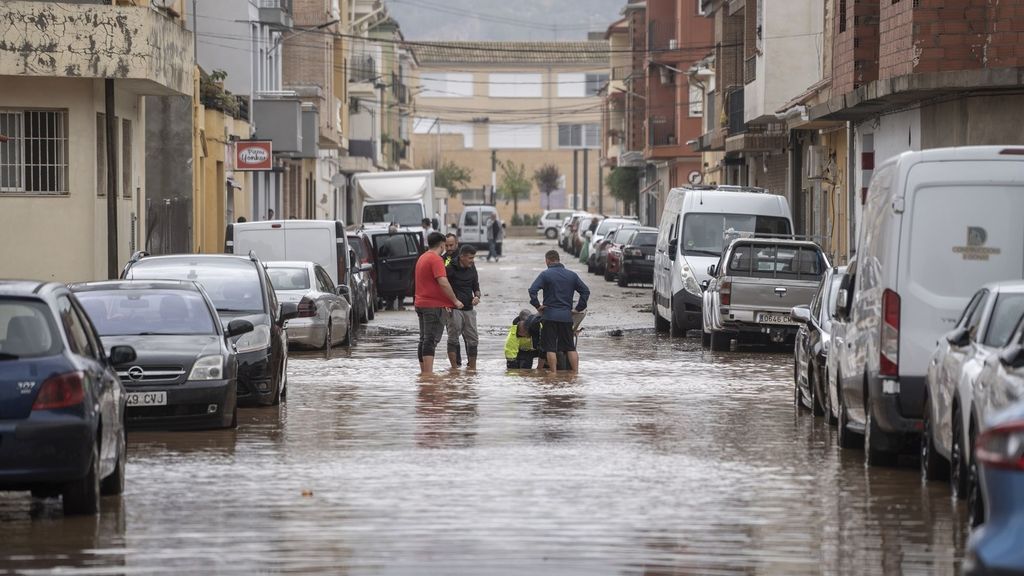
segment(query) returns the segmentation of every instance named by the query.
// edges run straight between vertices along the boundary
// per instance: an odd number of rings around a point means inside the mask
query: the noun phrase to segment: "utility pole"
[[[589,192],[589,149],[585,148],[582,150],[583,156],[583,208],[585,211],[589,211],[589,200],[588,196]]]
[[[578,211],[578,154],[579,150],[574,148],[573,153],[573,210]]]
[[[105,120],[107,184],[106,188],[107,212],[107,259],[108,279],[114,280],[119,277],[118,265],[119,261],[118,255],[117,186],[118,181],[117,168],[116,130],[115,83],[114,78],[106,78],[105,83]]]
[[[603,209],[604,183],[603,164],[599,163],[598,168],[598,184],[599,188],[598,205],[598,213],[603,215],[604,211]]]
[[[491,204],[496,205],[496,186],[497,178],[496,174],[497,166],[497,151],[492,149],[491,154],[491,166],[492,170],[491,175]]]

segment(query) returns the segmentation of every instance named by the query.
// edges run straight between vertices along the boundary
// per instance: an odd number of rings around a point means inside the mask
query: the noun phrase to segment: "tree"
[[[626,213],[630,213],[630,207],[633,206],[638,210],[639,197],[639,178],[640,174],[639,169],[631,167],[622,167],[621,166],[613,169],[608,175],[607,180],[611,195],[625,204]]]
[[[550,210],[550,194],[554,191],[558,189],[561,176],[559,169],[555,164],[548,163],[543,165],[534,172],[533,180],[540,192],[546,196],[546,208]]]
[[[472,170],[466,167],[460,165],[451,160],[446,160],[435,172],[435,185],[447,189],[450,197],[456,197],[459,192],[467,188],[472,178]]]
[[[532,189],[532,185],[526,174],[525,164],[517,164],[512,161],[500,162],[502,173],[499,191],[501,196],[507,200],[513,200],[514,216],[518,216],[518,201],[521,199],[527,199]]]

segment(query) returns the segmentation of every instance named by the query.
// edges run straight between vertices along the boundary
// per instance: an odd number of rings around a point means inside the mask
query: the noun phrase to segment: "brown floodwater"
[[[866,469],[862,453],[836,449],[833,428],[792,408],[792,356],[754,351],[706,353],[694,339],[671,339],[644,328],[651,318],[632,309],[650,293],[633,287],[631,300],[602,282],[595,289],[594,315],[601,297],[624,316],[585,332],[580,342],[583,370],[579,376],[508,373],[501,358],[503,327],[484,325],[480,370],[420,379],[415,370],[415,337],[408,312],[384,313],[367,329],[353,350],[336,349],[330,361],[317,354],[295,354],[289,362],[289,397],[279,408],[243,410],[237,431],[131,434],[127,490],[122,499],[105,499],[98,518],[63,518],[58,501],[34,501],[25,493],[0,494],[0,573],[77,574],[331,573],[340,574],[957,574],[967,532],[963,513],[942,485],[923,486],[913,460],[894,468]],[[514,313],[532,273],[492,289],[489,297]],[[495,284],[507,271],[481,265],[482,278]],[[533,259],[545,249],[523,244],[520,248]]]

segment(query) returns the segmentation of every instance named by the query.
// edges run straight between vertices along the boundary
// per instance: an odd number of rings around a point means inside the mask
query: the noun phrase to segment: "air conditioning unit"
[[[820,145],[812,145],[807,147],[804,159],[805,174],[808,179],[815,180],[819,180],[823,178],[824,173],[825,147]]]

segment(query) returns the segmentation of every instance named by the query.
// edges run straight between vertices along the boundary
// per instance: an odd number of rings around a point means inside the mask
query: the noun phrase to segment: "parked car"
[[[709,266],[710,280],[704,281],[703,308],[703,327],[706,342],[714,350],[728,350],[731,339],[749,343],[781,343],[794,341],[799,326],[790,315],[794,307],[811,302],[822,279],[829,267],[828,260],[818,245],[808,241],[748,238],[740,238],[733,241],[722,256],[720,264]]]
[[[596,258],[592,259],[593,264],[588,264],[588,270],[596,274],[599,269],[601,273],[606,281],[614,281],[614,271],[609,275],[609,261],[614,258],[616,268],[621,258],[621,252],[622,242],[634,228],[627,228],[623,227],[609,232],[596,246],[597,253]]]
[[[106,349],[131,344],[137,352],[136,360],[114,366],[126,391],[125,422],[131,428],[171,428],[183,429],[237,427],[237,357],[233,340],[254,330],[253,324],[243,319],[236,319],[223,328],[213,302],[194,281],[156,281],[108,281],[77,284],[71,287],[93,323]]]
[[[587,271],[592,274],[603,275],[605,272],[607,261],[608,250],[615,245],[619,230],[615,229],[610,231],[598,242],[593,245],[594,253],[590,254],[588,258]]]
[[[567,252],[572,252],[574,240],[580,220],[590,215],[585,212],[574,212],[562,230],[560,238],[560,246]]]
[[[815,415],[824,416],[829,424],[835,424],[834,413],[828,388],[827,363],[831,342],[835,298],[838,292],[844,268],[831,268],[826,271],[810,304],[797,306],[792,309],[791,318],[800,323],[794,345],[794,400],[798,408],[806,407],[812,410]]]
[[[969,539],[963,570],[969,576],[1024,575],[1024,547],[1020,546],[1021,536],[1024,532],[1024,502],[1020,499],[1024,491],[1024,402],[1019,402],[1006,409],[991,415],[980,432],[975,453],[979,468],[982,491],[985,497],[986,523],[972,532]]]
[[[365,303],[366,297],[357,277],[361,269],[348,242],[348,235],[343,222],[335,220],[280,220],[229,224],[226,233],[225,253],[245,255],[253,252],[263,261],[309,261],[319,264],[327,271],[335,286],[346,285],[351,295],[356,317],[359,321],[369,321],[369,312]]]
[[[1024,153],[1000,147],[963,147],[904,153],[875,169],[861,218],[856,267],[850,267],[839,297],[845,322],[845,347],[839,351],[839,443],[857,447],[862,436],[868,463],[892,462],[895,455],[907,447],[919,448],[925,395],[925,375],[936,341],[952,328],[977,287],[990,282],[1021,278],[1024,271],[1024,227],[1005,214],[1024,213]]]
[[[377,273],[374,265],[375,255],[371,239],[363,229],[348,232],[349,245],[354,253],[357,264],[358,274],[357,284],[365,284],[364,292],[366,293],[369,303],[366,309],[367,316],[366,321],[373,320],[376,312],[380,307]]]
[[[235,343],[238,353],[237,394],[239,405],[277,405],[285,393],[287,385],[287,342],[283,324],[295,316],[295,311],[282,311],[265,268],[257,256],[211,255],[185,255],[149,256],[139,252],[130,259],[122,274],[122,278],[128,280],[191,280],[200,284],[214,303],[223,328],[229,331],[231,322],[237,319],[245,320],[253,324],[255,330],[241,336]]]
[[[585,241],[589,243],[588,271],[594,272],[599,275],[604,275],[604,271],[603,262],[598,262],[599,247],[603,240],[610,232],[626,226],[638,227],[639,223],[635,218],[615,217],[609,217],[601,220],[596,230],[590,235],[584,235]]]
[[[560,229],[565,219],[571,215],[574,211],[565,209],[559,210],[545,210],[538,222],[537,227],[537,233],[544,236],[548,239],[555,239],[559,236]]]
[[[683,337],[687,331],[702,328],[702,282],[710,279],[707,269],[717,263],[728,244],[725,237],[727,231],[789,237],[793,230],[789,205],[785,197],[756,188],[710,187],[675,188],[669,192],[662,215],[655,258],[652,305],[657,331]]]
[[[465,205],[459,219],[459,239],[461,244],[468,244],[481,249],[488,249],[488,239],[487,224],[490,219],[499,217],[495,205]]]
[[[0,491],[31,491],[34,497],[62,497],[65,514],[96,514],[100,507],[100,496],[122,494],[125,485],[126,441],[124,426],[125,392],[113,366],[132,362],[137,357],[132,346],[114,346],[107,355],[92,324],[74,295],[62,284],[21,281],[0,281]]]
[[[364,231],[371,238],[374,254],[374,260],[378,281],[378,291],[386,307],[390,308],[402,305],[405,298],[414,296],[415,264],[424,249],[422,245],[422,236],[419,232],[400,229],[394,233],[385,228],[368,228]]]
[[[601,216],[588,214],[577,221],[576,228],[573,235],[571,248],[570,252],[578,258],[582,252],[584,244],[588,244],[590,236],[588,233],[593,221],[597,220],[599,223],[604,219]]]
[[[296,317],[288,321],[286,327],[289,346],[294,344],[300,347],[322,349],[326,351],[340,343],[350,345],[353,340],[354,320],[351,296],[345,286],[334,286],[330,277],[320,265],[309,262],[283,262],[266,262],[267,271],[278,298],[285,310],[296,309]]]
[[[971,456],[979,421],[973,405],[978,378],[988,356],[997,352],[1008,343],[1015,327],[1024,313],[1024,281],[987,284],[972,297],[954,329],[940,339],[927,369],[921,445],[921,467],[923,478],[930,480],[950,478],[953,494],[960,498],[967,498],[979,488],[972,471]],[[980,500],[975,500],[980,506],[970,509],[972,520],[981,521]]]
[[[653,269],[658,231],[657,228],[630,228],[621,242],[617,242],[617,248],[613,251],[609,249],[607,260],[605,277],[612,275],[620,287],[625,287],[634,282],[649,284],[653,281]]]

